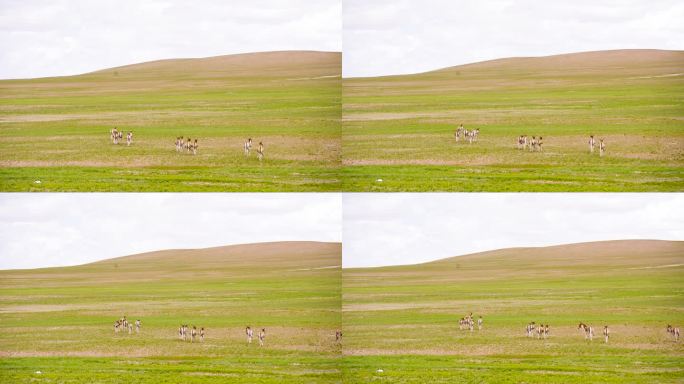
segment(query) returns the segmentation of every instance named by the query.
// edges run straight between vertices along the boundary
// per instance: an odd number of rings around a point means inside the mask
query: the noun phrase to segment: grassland
[[[109,260],[81,266],[30,270],[0,271],[0,383],[85,383],[195,383],[218,382],[245,383],[319,383],[340,382],[339,358],[341,347],[335,340],[335,331],[340,328],[341,288],[341,246],[337,243],[287,242],[224,247],[199,250],[178,250],[157,252]],[[176,328],[182,323],[208,328],[204,344],[179,341]],[[142,334],[114,334],[113,321],[125,314],[130,319],[142,319]],[[246,325],[267,329],[266,345],[261,349],[255,341],[250,347],[245,343],[244,330]]]
[[[328,191],[340,189],[341,53],[294,51],[234,55],[197,59],[165,60],[110,69],[77,76],[0,81],[0,139],[3,149],[0,159],[0,191]],[[245,159],[241,145],[248,136],[265,144],[265,160],[259,163],[254,155]],[[177,136],[198,138],[199,152],[196,156],[175,153],[174,142]],[[135,133],[132,147],[111,144],[109,133],[113,127]]]
[[[660,241],[615,241],[536,248],[508,249],[446,259],[418,265],[343,270],[343,330],[345,334],[342,371],[346,382],[416,383],[476,383],[485,382],[508,383],[674,383],[684,381],[684,348],[681,342],[675,344],[665,331],[666,324],[684,324],[684,243]],[[525,337],[524,327],[531,321],[550,325],[551,335],[546,341]],[[470,313],[483,316],[485,326],[479,331],[458,330],[458,319]],[[576,327],[580,320],[595,327],[597,335],[593,342],[587,342]],[[608,344],[604,344],[600,334],[603,324],[610,325],[612,336]]]
[[[684,191],[684,51],[624,50],[594,52],[535,58],[511,58],[459,66],[421,74],[367,78],[343,79],[342,188],[346,191]],[[518,135],[543,136],[544,153],[521,152],[515,149]],[[480,128],[480,138],[477,144],[455,143],[454,131],[461,122],[469,129]],[[590,133],[607,141],[607,155],[603,158],[588,153],[588,138]]]

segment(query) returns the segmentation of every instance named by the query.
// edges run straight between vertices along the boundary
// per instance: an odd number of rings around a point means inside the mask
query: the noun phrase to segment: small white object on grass
[[[379,369],[375,372],[382,373],[385,371],[383,369]]]
[[[379,178],[375,181],[378,182],[383,182],[383,179]]]
[[[41,181],[39,180],[35,180],[34,183],[37,184],[41,184]]]
[[[41,371],[37,371],[34,373],[38,374],[42,374],[42,372]]]

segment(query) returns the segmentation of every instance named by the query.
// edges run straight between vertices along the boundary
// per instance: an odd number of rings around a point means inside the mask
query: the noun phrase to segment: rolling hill
[[[176,76],[181,75],[198,78],[251,77],[260,77],[270,76],[277,78],[296,76],[323,77],[340,77],[340,68],[336,63],[340,60],[341,54],[337,52],[305,51],[273,51],[216,56],[204,58],[192,58],[160,60],[106,69],[83,75],[85,77],[108,76],[116,76],[122,78],[129,76],[136,78],[143,75],[154,76]]]
[[[622,76],[631,72],[636,75],[644,75],[646,71],[651,71],[655,75],[671,75],[684,76],[684,73],[678,73],[683,69],[684,57],[684,51],[678,51],[647,49],[628,49],[624,50],[593,51],[537,57],[513,57],[474,63],[440,69],[424,73],[423,75],[442,73],[455,74],[462,71],[470,72],[516,70],[530,74],[534,74],[540,71],[557,75],[575,72],[583,75],[590,71],[602,72],[607,76]]]
[[[679,262],[684,262],[684,242],[655,240],[621,240],[617,241],[602,241],[559,245],[543,247],[515,248],[510,248],[447,258],[419,265],[421,269],[445,269],[465,267],[471,270],[500,269],[504,272],[512,267],[516,269],[527,269],[544,270],[556,268],[565,272],[569,269],[576,268],[585,273],[588,267],[591,271],[603,271],[615,268],[654,268],[665,265],[675,265]]]

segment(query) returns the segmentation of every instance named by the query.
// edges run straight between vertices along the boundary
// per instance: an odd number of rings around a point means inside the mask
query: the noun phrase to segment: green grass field
[[[629,51],[607,51],[534,58],[514,58],[478,63],[413,75],[343,79],[342,163],[342,190],[347,191],[684,191],[684,51],[633,50]],[[543,136],[544,153],[521,152],[515,149],[518,135]],[[456,143],[454,137],[455,128],[462,123],[469,129],[480,128],[480,141],[471,145],[464,142]],[[607,153],[604,158],[589,154],[587,142],[590,134],[606,139]]]
[[[292,51],[235,55],[198,59],[166,60],[110,69],[79,76],[0,81],[0,142],[3,146],[0,162],[0,191],[328,191],[340,189],[341,53]],[[196,156],[176,153],[174,143],[178,136],[198,138],[199,152]],[[113,127],[135,133],[132,147],[111,144],[109,133]],[[248,136],[255,140],[252,157],[244,158],[242,146]],[[265,144],[265,159],[260,164],[254,152],[260,140]]]
[[[339,366],[341,346],[335,340],[335,331],[340,328],[341,288],[341,245],[337,243],[283,242],[193,250],[163,251],[72,267],[29,270],[0,271],[0,383],[195,383],[218,382],[245,383],[338,383],[341,372]],[[204,343],[191,343],[178,340],[177,329],[181,323],[208,328]],[[114,333],[113,322],[125,314],[130,319],[141,318],[143,327],[140,334]],[[249,347],[243,334],[246,325],[267,329],[266,345],[260,348],[256,339]]]
[[[509,249],[446,259],[421,265],[352,269],[343,269],[343,323],[344,339],[342,372],[347,382],[410,383],[588,383],[676,383],[684,381],[684,340],[676,344],[665,331],[667,323],[681,327],[684,322],[684,243],[660,241],[615,241],[540,248]],[[524,328],[531,321],[550,325],[550,337],[544,340],[526,338]],[[484,316],[483,330],[459,330],[458,319],[470,313]],[[577,326],[580,320],[595,327],[596,338],[591,342],[586,341]],[[610,326],[611,338],[608,344],[603,343],[601,334],[604,323]]]
[[[540,248],[507,249],[410,266],[340,270],[340,244],[295,242],[156,252],[73,267],[0,272],[0,382],[120,383],[223,382],[248,383],[420,383],[424,382],[599,383],[672,383],[684,381],[684,348],[670,339],[664,328],[669,323],[680,326],[684,323],[683,242],[646,241],[618,241]],[[181,322],[208,328],[205,343],[182,342],[176,335]],[[144,321],[141,334],[113,333],[113,321],[123,315]],[[529,321],[551,324],[551,335],[546,341],[524,337],[524,327]],[[266,347],[245,344],[244,326],[267,328]],[[483,330],[458,330],[457,319],[471,312],[485,318]],[[576,328],[580,320],[596,327],[595,341],[588,343]],[[599,328],[609,323],[612,336],[608,345],[602,342]],[[344,330],[344,345],[335,342],[334,331]]]

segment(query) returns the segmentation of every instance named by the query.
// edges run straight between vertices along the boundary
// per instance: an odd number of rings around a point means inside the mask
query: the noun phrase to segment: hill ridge
[[[298,74],[304,67],[315,76],[340,74],[341,69],[334,68],[330,65],[341,60],[341,53],[332,51],[294,50],[284,51],[268,51],[220,55],[203,57],[171,58],[147,61],[101,69],[76,76],[106,75],[111,74],[118,76],[153,73],[163,74],[168,72],[197,75],[203,73],[219,74],[248,75],[253,76],[256,72],[286,76],[293,72]]]
[[[526,69],[535,69],[536,64],[540,68],[549,66],[554,67],[561,66],[582,68],[595,67],[603,67],[607,64],[614,63],[624,63],[629,62],[633,64],[635,60],[639,62],[649,63],[667,60],[673,60],[684,69],[684,50],[646,49],[612,49],[608,50],[582,51],[538,56],[519,56],[505,57],[443,67],[425,71],[401,74],[372,76],[351,77],[347,79],[391,78],[437,74],[442,74],[464,70],[476,70],[505,68],[520,64]]]
[[[74,265],[0,270],[0,273],[11,274],[53,272],[84,271],[106,271],[112,267],[120,271],[127,270],[154,270],[159,273],[187,269],[204,269],[218,271],[224,269],[252,267],[262,264],[277,270],[281,270],[299,265],[305,268],[316,268],[341,265],[341,243],[334,242],[292,240],[236,244],[199,248],[175,249],[167,249],[143,252],[120,256]]]
[[[591,257],[578,257],[578,253],[586,256],[587,252],[600,253],[609,257],[618,257],[619,255],[644,252],[646,246],[653,250],[662,251],[675,248],[681,253],[682,261],[684,263],[684,241],[676,240],[641,239],[621,239],[619,240],[602,240],[541,246],[512,247],[502,248],[447,257],[422,263],[362,268],[349,268],[353,269],[392,268],[406,268],[443,266],[447,264],[455,264],[472,261],[485,262],[503,259],[517,261],[511,257],[522,256],[517,260],[524,262],[528,260],[531,254],[535,256],[545,256],[540,261],[560,260],[575,257],[579,263],[591,261]],[[564,253],[561,255],[553,255],[559,251]]]
[[[95,261],[90,263],[82,264],[80,265],[89,265],[108,262],[125,259],[142,257],[150,255],[157,255],[167,253],[187,252],[190,253],[206,251],[233,251],[241,249],[254,248],[260,249],[269,246],[285,246],[289,247],[309,245],[310,246],[332,246],[341,244],[338,242],[312,241],[302,240],[287,240],[283,241],[272,241],[252,243],[241,243],[217,246],[194,248],[172,248],[131,254]]]
[[[267,51],[249,52],[229,54],[192,57],[181,57],[167,58],[143,61],[134,63],[104,68],[89,72],[83,73],[84,74],[88,74],[120,69],[142,65],[169,62],[189,61],[200,60],[205,60],[227,58],[250,57],[255,56],[297,54],[340,54],[340,52],[334,51],[301,50],[300,50],[279,50],[275,51]]]

